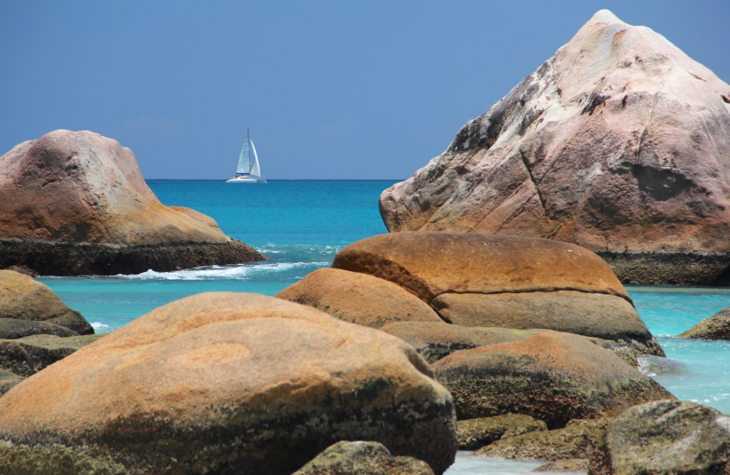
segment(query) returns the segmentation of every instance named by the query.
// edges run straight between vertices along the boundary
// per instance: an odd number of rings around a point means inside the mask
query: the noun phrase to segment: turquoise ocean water
[[[111,331],[160,306],[183,297],[206,291],[254,292],[273,295],[316,269],[329,266],[338,250],[353,242],[373,235],[387,232],[378,212],[378,198],[381,192],[397,181],[366,181],[334,180],[312,181],[270,181],[265,184],[227,184],[223,181],[197,181],[149,180],[148,184],[164,204],[190,207],[213,217],[225,233],[254,247],[272,259],[263,263],[203,268],[167,273],[148,272],[132,276],[43,278],[39,280],[52,288],[69,306],[78,310],[95,326],[98,332]],[[672,336],[685,331],[701,320],[730,305],[730,289],[629,286],[628,290],[640,315],[664,348],[670,360],[661,364],[648,364],[645,370],[679,398],[704,403],[730,415],[730,343],[677,339]],[[457,465],[449,474],[492,473],[524,473],[535,467],[534,463],[519,464],[475,461],[462,454]]]

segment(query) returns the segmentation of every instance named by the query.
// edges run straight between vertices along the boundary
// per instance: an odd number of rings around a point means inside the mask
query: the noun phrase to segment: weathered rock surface
[[[564,427],[571,419],[594,418],[615,415],[635,404],[674,397],[657,383],[587,338],[566,333],[545,332],[521,341],[496,344],[455,352],[431,365],[438,379],[452,394],[458,419],[463,420],[509,413],[524,414],[546,422],[549,428]]]
[[[505,415],[458,421],[459,448],[465,450],[475,450],[503,438],[509,438],[536,431],[548,431],[545,422],[537,420],[529,416],[516,414],[507,414]]]
[[[611,340],[635,341],[662,355],[660,347],[636,312],[626,291],[606,263],[592,252],[575,245],[542,239],[469,233],[431,232],[400,232],[371,237],[347,246],[336,255],[332,267],[371,275],[395,283],[414,294],[433,307],[446,322],[467,326],[552,329]]]
[[[395,322],[381,327],[380,330],[398,337],[410,344],[428,363],[433,363],[456,351],[494,344],[515,341],[521,341],[537,334],[543,333],[549,330],[518,330],[506,328],[476,328],[444,323],[412,322]]]
[[[353,442],[341,441],[328,448],[292,475],[433,475],[433,471],[426,463],[411,457],[394,457],[382,444],[375,442],[357,441]]]
[[[0,472],[19,471],[42,465],[46,458],[70,451],[92,466],[102,464],[120,465],[135,473],[226,473],[288,475],[339,440],[368,440],[380,442],[396,456],[411,456],[424,461],[439,475],[453,462],[457,444],[453,404],[450,394],[434,380],[428,364],[405,342],[377,330],[344,322],[311,308],[283,300],[252,294],[206,293],[173,302],[142,317],[25,380],[0,398],[0,438],[12,442],[13,446],[0,447]]]
[[[24,378],[6,370],[0,369],[0,397],[24,379]]]
[[[590,420],[578,419],[570,421],[566,427],[549,431],[534,431],[509,438],[505,437],[475,452],[477,456],[532,460],[546,460],[552,462],[560,461],[587,468],[591,456],[595,447],[602,442],[609,419]]]
[[[434,362],[456,351],[499,343],[525,340],[535,335],[551,332],[548,330],[534,329],[528,330],[494,327],[472,327],[443,323],[417,322],[395,322],[384,326],[379,329],[398,337],[410,344],[422,356],[430,363]],[[642,368],[652,364],[660,365],[664,362],[671,363],[671,360],[655,355],[664,355],[663,349],[657,344],[651,347],[635,342],[615,341],[596,338],[588,338],[593,342],[602,347],[613,352],[617,356],[632,366],[637,368],[641,365],[637,359],[642,358]]]
[[[23,265],[42,274],[64,275],[87,274],[112,274],[122,272],[141,272],[148,269],[167,271],[182,267],[266,260],[263,256],[248,246],[223,234],[213,219],[193,210],[163,206],[145,183],[132,152],[115,141],[87,131],[77,132],[57,130],[38,139],[20,144],[0,158],[0,243],[0,267]]]
[[[94,334],[93,329],[80,313],[67,307],[51,289],[28,276],[12,271],[0,270],[0,319],[11,319],[37,321],[61,326],[69,329],[79,334]],[[26,326],[22,321],[19,325]]]
[[[688,402],[672,400],[652,402],[633,407],[622,414],[607,426],[603,443],[599,445],[591,458],[590,475],[631,475],[639,473],[664,474],[722,474],[730,472],[730,418],[712,408]]]
[[[712,316],[702,320],[689,330],[677,336],[684,338],[694,338],[710,340],[730,340],[730,308],[726,308]]]
[[[0,339],[0,368],[10,371],[19,376],[27,377],[68,356],[83,347],[96,341],[105,336],[104,334],[90,335],[82,335],[62,337],[46,334],[36,334],[16,339]]]
[[[277,297],[313,307],[345,321],[376,328],[392,322],[407,321],[442,322],[443,321],[430,306],[399,286],[390,282],[369,275],[330,268],[319,269],[278,293]]]
[[[539,237],[574,243],[605,255],[622,281],[637,283],[709,284],[728,282],[730,258],[730,102],[730,86],[651,29],[629,25],[602,9],[571,40],[483,115],[464,125],[446,151],[408,179],[381,193],[380,212],[389,231],[454,231]]]
[[[65,327],[40,321],[36,321],[7,318],[0,318],[0,339],[16,339],[38,334],[53,335],[63,337],[78,336],[78,333]]]

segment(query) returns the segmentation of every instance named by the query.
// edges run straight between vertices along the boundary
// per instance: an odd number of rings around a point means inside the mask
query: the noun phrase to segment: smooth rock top
[[[406,180],[381,193],[380,210],[388,230],[460,231],[540,237],[575,243],[595,251],[728,253],[730,247],[730,86],[651,29],[625,24],[607,10],[599,11],[571,40],[483,115],[463,126],[448,149]]]
[[[377,330],[344,322],[314,309],[279,299],[254,294],[206,293],[179,300],[155,310],[34,375],[8,392],[0,401],[0,438],[19,444],[61,444],[72,447],[110,447],[112,456],[141,464],[140,473],[159,473],[163,467],[177,467],[180,473],[199,473],[217,466],[221,473],[261,473],[288,475],[338,440],[370,440],[382,442],[394,455],[409,455],[427,462],[439,475],[452,463],[456,449],[455,418],[450,394],[433,379],[429,365],[405,342]]]
[[[88,131],[55,130],[36,140],[21,143],[0,158],[0,238],[14,238],[45,241],[84,242],[119,244],[162,244],[196,242],[223,243],[231,241],[218,227],[214,220],[193,210],[168,207],[162,204],[145,183],[132,151],[119,145],[116,141]]]
[[[428,303],[443,292],[489,294],[493,293],[570,290],[618,296],[631,302],[627,292],[605,262],[590,251],[574,245],[541,239],[478,234],[435,232],[402,232],[375,236],[359,241],[341,250],[334,259],[333,267],[372,275],[395,283],[415,294]]]
[[[12,325],[6,321],[3,325],[4,333],[11,334],[19,332],[26,336],[33,333],[43,333],[43,331],[32,331],[28,333],[26,321],[42,322],[57,325],[71,330],[77,334],[93,334],[94,330],[81,314],[65,305],[57,295],[47,286],[26,275],[7,270],[0,270],[0,319],[22,320],[17,325],[17,330],[11,330]]]
[[[322,268],[306,276],[300,281],[279,292],[276,297],[307,305],[346,321],[377,328],[389,323],[399,321],[443,322],[431,307],[404,289],[392,283],[369,275],[330,268]]]

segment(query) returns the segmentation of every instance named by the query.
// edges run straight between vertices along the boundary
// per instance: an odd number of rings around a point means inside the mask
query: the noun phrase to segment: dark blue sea
[[[228,184],[223,181],[149,180],[148,184],[164,204],[190,207],[213,217],[225,233],[252,246],[272,259],[263,263],[201,268],[168,273],[149,271],[140,275],[132,275],[44,278],[38,279],[51,287],[69,306],[80,311],[100,333],[111,331],[164,304],[197,293],[209,291],[253,292],[272,295],[317,269],[330,266],[335,254],[346,245],[369,236],[386,232],[378,211],[378,197],[383,190],[394,184],[396,180],[359,181],[341,180],[304,181],[272,180],[265,184]],[[670,364],[648,365],[643,369],[681,399],[704,403],[730,415],[730,343],[677,339],[672,336],[685,331],[701,320],[730,305],[730,289],[629,286],[628,290],[640,315],[666,351]],[[507,474],[526,473],[539,464],[474,460],[461,453],[457,466],[449,470],[449,474],[503,473]]]

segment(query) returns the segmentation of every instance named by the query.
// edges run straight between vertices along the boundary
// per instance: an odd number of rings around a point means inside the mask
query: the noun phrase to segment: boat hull
[[[266,183],[266,179],[254,179],[246,177],[235,177],[226,181],[226,183]]]

